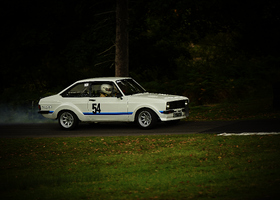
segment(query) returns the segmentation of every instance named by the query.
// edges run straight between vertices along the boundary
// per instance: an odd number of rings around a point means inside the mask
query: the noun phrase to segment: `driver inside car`
[[[112,91],[113,87],[111,85],[107,84],[102,84],[100,89],[101,91],[100,97],[112,97]]]

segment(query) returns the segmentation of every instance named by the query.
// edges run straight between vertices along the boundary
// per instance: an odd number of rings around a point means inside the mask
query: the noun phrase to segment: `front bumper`
[[[189,116],[189,108],[187,104],[185,107],[185,108],[174,109],[164,110],[166,111],[161,111],[162,114],[169,114],[174,113],[181,112],[185,113],[185,116]]]
[[[189,116],[189,111],[188,104],[185,108],[171,109],[159,112],[162,114],[160,118],[161,118],[162,121],[167,121],[174,120],[183,119]]]

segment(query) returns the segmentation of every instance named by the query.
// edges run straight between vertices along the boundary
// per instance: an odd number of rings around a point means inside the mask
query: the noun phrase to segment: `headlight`
[[[170,103],[168,101],[166,105],[166,110],[170,109]]]

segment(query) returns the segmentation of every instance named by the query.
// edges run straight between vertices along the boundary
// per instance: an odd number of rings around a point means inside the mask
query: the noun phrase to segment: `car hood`
[[[171,95],[167,94],[151,93],[138,93],[140,94],[131,95],[134,97],[141,98],[158,99],[164,100],[167,101],[171,101],[184,100],[188,100],[188,98],[183,96]]]

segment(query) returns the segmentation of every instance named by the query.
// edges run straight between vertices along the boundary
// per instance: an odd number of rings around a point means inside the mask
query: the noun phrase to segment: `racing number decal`
[[[98,111],[99,114],[101,112],[100,103],[96,104],[95,102],[93,105],[92,103],[92,111],[95,115]]]

